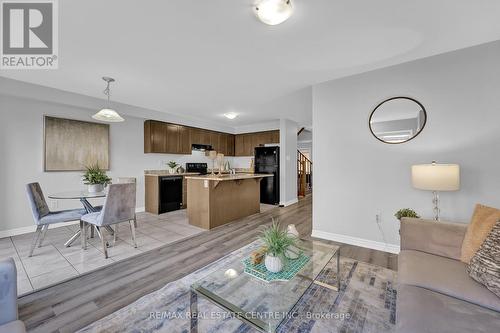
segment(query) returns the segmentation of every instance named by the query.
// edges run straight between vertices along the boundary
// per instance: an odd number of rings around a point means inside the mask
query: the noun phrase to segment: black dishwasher
[[[183,177],[179,176],[163,176],[159,178],[159,212],[160,214],[176,210],[181,209],[182,203]]]

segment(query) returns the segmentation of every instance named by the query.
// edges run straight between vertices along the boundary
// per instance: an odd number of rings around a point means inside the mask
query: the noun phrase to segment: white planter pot
[[[89,184],[88,187],[88,192],[91,193],[102,192],[104,189],[104,185],[102,184]]]
[[[169,171],[170,174],[175,174],[176,173],[176,169],[172,168],[170,168]]]
[[[265,265],[267,270],[271,272],[276,273],[280,272],[283,268],[283,264],[281,259],[278,257],[277,257],[267,254],[265,258]]]

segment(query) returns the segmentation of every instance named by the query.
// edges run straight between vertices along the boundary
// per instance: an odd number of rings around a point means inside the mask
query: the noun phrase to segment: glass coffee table
[[[321,242],[302,240],[300,246],[310,259],[297,275],[288,281],[280,281],[266,282],[244,272],[243,259],[249,256],[253,249],[249,249],[243,256],[237,255],[219,268],[191,285],[191,332],[197,332],[199,319],[203,309],[198,309],[198,297],[203,297],[233,316],[263,332],[275,332],[279,327],[293,312],[295,306],[313,283],[329,289],[338,291],[340,287],[339,270],[340,266],[339,259],[339,247]],[[336,268],[329,270],[331,276],[326,282],[317,280],[318,276],[335,257]]]

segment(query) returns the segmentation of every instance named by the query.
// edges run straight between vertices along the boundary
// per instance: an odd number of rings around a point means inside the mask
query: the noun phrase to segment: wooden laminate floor
[[[166,284],[182,277],[253,241],[259,233],[259,226],[270,224],[272,217],[276,217],[284,224],[295,224],[302,237],[309,237],[312,229],[312,197],[308,196],[294,205],[284,208],[277,208],[236,221],[232,223],[156,249],[132,257],[51,287],[24,296],[19,299],[19,315],[31,332],[73,332],[133,302],[139,298],[162,287]],[[340,255],[392,269],[397,269],[397,256],[383,252],[342,244]]]

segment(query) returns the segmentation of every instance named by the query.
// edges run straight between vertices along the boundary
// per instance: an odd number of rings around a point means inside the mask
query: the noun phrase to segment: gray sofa
[[[439,222],[419,219],[403,218],[401,222],[401,251],[398,258],[398,289],[396,330],[401,333],[424,332],[440,333],[445,332],[455,333],[460,332],[500,332],[500,298],[491,292],[487,288],[470,278],[466,271],[466,265],[460,261],[461,247],[467,226],[466,224]]]
[[[17,298],[17,275],[16,268],[13,258],[8,258],[10,259],[0,261],[0,333],[24,333],[26,332],[24,323],[18,319]]]

